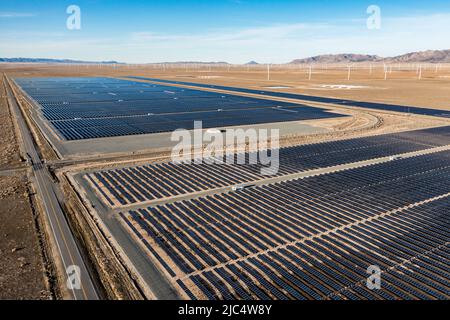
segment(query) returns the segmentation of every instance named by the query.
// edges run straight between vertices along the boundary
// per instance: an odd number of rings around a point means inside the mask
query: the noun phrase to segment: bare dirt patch
[[[18,145],[15,139],[14,125],[13,125],[9,110],[8,104],[6,96],[6,92],[3,83],[3,79],[0,79],[0,170],[12,166],[17,166],[21,164]]]
[[[46,276],[46,269],[43,260],[42,252],[38,234],[36,230],[35,218],[29,201],[28,184],[28,179],[24,173],[17,173],[10,176],[0,176],[0,254],[2,258],[0,260],[0,299],[47,299],[51,298],[51,294],[48,288]]]

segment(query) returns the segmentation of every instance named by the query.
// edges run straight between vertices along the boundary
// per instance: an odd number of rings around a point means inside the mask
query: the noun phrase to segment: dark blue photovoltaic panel
[[[181,290],[187,290],[198,298],[215,299],[345,299],[449,299],[450,250],[449,246],[450,190],[450,151],[444,151],[430,154],[316,176],[248,188],[242,191],[217,194],[131,211],[121,216],[139,239],[151,240],[166,255],[156,256],[164,261],[163,268],[182,279]],[[382,271],[382,287],[378,290],[369,290],[366,284],[368,268],[375,265]]]
[[[43,116],[52,124],[65,139],[73,140],[167,132],[179,129],[193,129],[195,121],[203,121],[203,128],[235,126],[243,125],[342,117],[325,109],[284,102],[189,89],[108,78],[20,78],[15,81],[32,98],[40,105]]]
[[[306,171],[362,161],[424,150],[450,144],[450,126],[444,127],[358,138],[282,148],[279,151],[279,162],[278,169],[273,176],[282,176]],[[115,192],[115,200],[120,202],[124,201],[129,204],[163,198],[168,195],[172,196],[245,183],[251,183],[256,180],[265,179],[260,170],[265,166],[258,164],[249,164],[250,154],[245,154],[246,164],[237,164],[237,158],[232,164],[210,163],[203,163],[199,165],[166,163],[112,170],[120,176],[127,176],[139,185],[143,200],[136,198],[124,199],[122,192]],[[110,191],[118,182],[106,178],[100,183]],[[160,192],[154,193],[155,185],[147,185],[142,181],[154,181],[156,180],[165,182],[159,185]],[[122,186],[123,192],[133,190],[136,186],[125,182]],[[105,174],[113,171],[100,171],[95,176],[98,180]],[[202,177],[201,183],[198,182],[198,177]]]

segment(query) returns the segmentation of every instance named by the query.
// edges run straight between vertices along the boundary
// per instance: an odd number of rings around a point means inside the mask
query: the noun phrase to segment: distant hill
[[[417,62],[432,63],[450,63],[450,50],[427,50],[429,51],[415,52],[406,54],[390,58],[384,59],[388,62],[403,63]]]
[[[87,61],[76,60],[66,59],[58,59],[38,58],[0,58],[0,62],[13,63],[49,63],[62,64],[60,63],[69,64],[122,64],[116,61],[103,61],[99,62]]]
[[[427,63],[450,63],[450,50],[428,50],[430,51],[414,52],[392,57],[382,57],[375,55],[353,54],[322,55],[301,59],[292,60],[291,64],[299,64],[322,63],[346,63],[369,62],[405,63],[416,63],[420,62]]]
[[[176,62],[171,62],[153,63],[148,63],[151,64],[166,64],[171,65],[186,64],[190,64],[207,65],[227,65],[230,63],[226,62],[220,62],[222,61],[215,62],[189,61],[174,61]]]
[[[395,63],[450,63],[450,49],[448,50],[431,50],[418,52],[414,52],[392,57],[381,57],[377,55],[359,54],[346,53],[344,54],[331,54],[321,55],[300,59],[296,59],[289,63],[293,64],[342,63],[378,62]],[[0,58],[0,63],[38,63],[61,64],[124,64],[116,61],[102,61],[98,62],[67,59],[30,58]],[[171,65],[186,64],[209,65],[228,65],[228,62],[219,61],[215,62],[195,61],[178,61],[174,62],[157,63]],[[255,61],[250,61],[244,65],[258,65],[259,63]],[[156,63],[149,63],[150,65]]]
[[[120,62],[114,61],[101,61],[97,62],[93,61],[87,61],[67,59],[59,59],[37,58],[0,58],[0,62],[11,63],[38,63],[71,64],[125,64]],[[188,61],[187,61],[178,61],[174,62],[150,63],[147,64],[166,64],[170,65],[187,64],[210,65],[228,65],[228,63],[219,61],[217,62]]]
[[[382,60],[384,58],[374,55],[350,54],[337,54],[333,55],[322,55],[301,59],[292,60],[291,64],[297,64],[320,63],[337,63],[364,62],[373,61],[373,62]]]

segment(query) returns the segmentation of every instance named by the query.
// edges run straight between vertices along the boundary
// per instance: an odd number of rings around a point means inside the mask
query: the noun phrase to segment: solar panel
[[[17,78],[16,81],[23,90],[41,106],[42,114],[66,140],[76,140],[168,132],[178,129],[194,129],[194,121],[203,121],[203,128],[210,128],[254,124],[342,117],[341,115],[331,113],[324,109],[283,102],[224,94],[198,90],[176,88],[160,85],[145,86],[141,83],[132,81],[104,78]]]

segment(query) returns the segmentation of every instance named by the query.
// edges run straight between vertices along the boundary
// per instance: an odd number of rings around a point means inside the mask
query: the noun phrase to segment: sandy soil
[[[0,134],[0,169],[7,168],[13,166],[17,166],[21,164],[18,146],[15,139],[14,127],[11,119],[7,102],[5,89],[4,88],[2,79],[0,79]]]
[[[384,65],[372,65],[372,73],[368,64],[354,65],[351,70],[350,80],[348,80],[348,70],[347,65],[328,66],[324,65],[313,66],[311,80],[309,80],[309,66],[272,66],[270,74],[270,82],[267,78],[267,66],[234,66],[230,67],[224,66],[165,66],[154,65],[140,66],[66,66],[38,65],[14,65],[0,64],[0,71],[4,71],[13,76],[29,77],[42,76],[118,76],[135,75],[178,80],[182,81],[235,86],[253,88],[263,88],[267,90],[289,92],[331,97],[417,106],[450,110],[450,65],[429,65],[423,67],[421,78],[419,80],[418,65],[397,65],[387,66],[388,71],[385,78]],[[267,87],[289,87],[287,88],[269,88]],[[342,89],[336,86],[344,86]]]
[[[133,73],[146,76],[174,79],[182,81],[226,85],[253,88],[264,88],[271,91],[290,92],[310,95],[332,97],[364,101],[377,102],[450,110],[450,78],[439,78],[439,74],[431,73],[429,77],[418,80],[415,73],[401,72],[390,74],[391,78],[386,81],[375,75],[364,74],[365,70],[355,71],[354,79],[346,80],[346,72],[340,71],[331,72],[323,71],[310,81],[301,73],[275,71],[271,72],[271,80],[264,79],[264,74],[255,72],[232,72],[228,73],[222,72],[210,72],[219,77],[208,79],[204,79],[196,73],[190,73],[191,78],[185,77],[183,73],[177,72],[169,72],[163,73],[152,71],[133,71]],[[320,87],[326,85],[361,86],[361,88],[353,89],[332,89],[328,87]],[[280,89],[266,88],[270,86],[283,86],[284,84],[290,88]],[[450,75],[450,70],[444,72]]]
[[[38,235],[36,231],[35,222],[29,200],[27,176],[23,173],[17,173],[10,176],[0,176],[0,254],[2,258],[0,260],[0,299],[49,299],[51,296],[46,283],[45,269]]]
[[[353,118],[346,123],[342,124],[336,124],[330,123],[328,124],[332,131],[328,133],[305,136],[299,135],[287,136],[279,142],[281,146],[294,146],[300,144],[305,144],[322,142],[326,141],[344,139],[368,136],[392,133],[441,126],[450,125],[450,120],[438,120],[416,116],[405,116],[386,114],[379,115],[375,113],[365,114]],[[369,121],[368,115],[372,115],[376,120]]]

